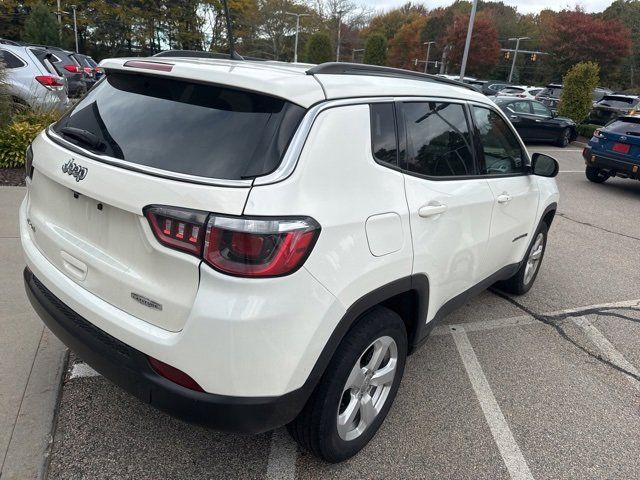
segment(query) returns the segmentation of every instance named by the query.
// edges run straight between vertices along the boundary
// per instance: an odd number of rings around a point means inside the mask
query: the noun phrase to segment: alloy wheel
[[[530,251],[525,268],[523,283],[527,286],[531,281],[538,269],[541,261],[544,249],[544,233],[539,232]]]

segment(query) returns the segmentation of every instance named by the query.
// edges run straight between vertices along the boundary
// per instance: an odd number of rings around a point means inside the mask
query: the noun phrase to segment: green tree
[[[54,15],[47,6],[41,3],[37,3],[32,6],[31,11],[26,20],[24,26],[24,39],[32,43],[48,45],[55,45],[59,42],[57,21]]]
[[[378,65],[386,65],[387,59],[387,42],[383,34],[375,33],[369,36],[366,41],[363,62],[367,64]]]
[[[600,68],[598,64],[593,62],[582,62],[572,66],[563,78],[563,87],[560,100],[559,115],[568,117],[579,123],[583,121],[589,113],[592,107],[592,93],[599,83]]]
[[[316,33],[309,38],[306,47],[306,58],[309,63],[316,63],[318,64],[331,61],[333,54],[330,40],[328,35],[324,33]]]

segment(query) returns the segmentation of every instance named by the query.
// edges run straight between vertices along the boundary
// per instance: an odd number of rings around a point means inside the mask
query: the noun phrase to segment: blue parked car
[[[636,179],[640,179],[640,116],[622,116],[610,122],[602,128],[595,131],[587,147],[582,151],[586,164],[586,176],[591,182],[602,183],[611,177],[616,177]]]

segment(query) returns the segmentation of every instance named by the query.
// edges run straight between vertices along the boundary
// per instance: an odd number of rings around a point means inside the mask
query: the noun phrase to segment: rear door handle
[[[447,211],[447,206],[443,204],[438,204],[434,205],[432,204],[428,204],[421,207],[418,211],[419,216],[424,218],[441,214]]]
[[[512,200],[512,196],[506,193],[503,193],[497,196],[497,202],[501,204],[505,204],[510,202]]]

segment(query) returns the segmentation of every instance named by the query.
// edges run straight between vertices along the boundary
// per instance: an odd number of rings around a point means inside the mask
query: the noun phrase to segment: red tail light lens
[[[68,71],[72,73],[81,73],[81,71],[79,67],[75,65],[65,65],[63,68]]]
[[[93,69],[89,67],[84,67],[83,70],[87,75],[93,75]]]
[[[320,232],[320,226],[311,218],[270,219],[260,218],[237,218],[218,216],[212,216],[208,222],[203,258],[210,265],[221,272],[237,276],[254,277],[271,277],[285,275],[291,273],[300,267],[311,251]]]
[[[188,375],[180,370],[156,359],[152,357],[148,357],[149,362],[154,371],[172,382],[192,390],[200,392],[204,392],[201,386],[193,379]]]
[[[57,77],[50,75],[41,75],[35,77],[36,82],[37,81],[46,88],[50,90],[58,90],[64,87],[64,85],[59,77]]]
[[[282,218],[258,217],[228,217],[195,210],[188,210],[162,206],[149,206],[144,208],[144,214],[148,220],[155,236],[160,243],[168,247],[186,252],[203,258],[205,262],[218,271],[235,276],[252,277],[273,277],[286,275],[292,273],[302,265],[310,253],[320,233],[320,225],[310,217]]]
[[[205,225],[208,213],[200,211],[174,208],[161,206],[151,206],[145,208],[143,212],[149,222],[153,232],[160,243],[170,248],[184,251],[193,255],[201,256],[204,241]]]

